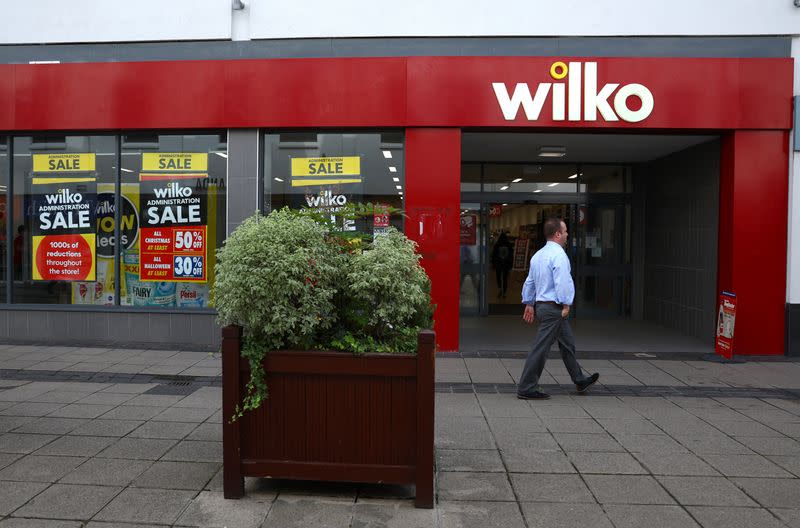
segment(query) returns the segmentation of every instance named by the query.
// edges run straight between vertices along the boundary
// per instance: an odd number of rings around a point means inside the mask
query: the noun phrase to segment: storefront
[[[393,222],[419,243],[424,265],[432,279],[439,349],[458,350],[460,286],[458,273],[462,232],[462,134],[482,132],[598,133],[710,135],[719,138],[719,195],[716,288],[737,293],[736,349],[740,354],[783,354],[785,333],[789,132],[792,126],[792,59],[601,58],[539,57],[403,57],[395,58],[136,62],[0,66],[0,185],[5,186],[5,254],[0,280],[0,336],[10,340],[213,346],[217,339],[208,289],[213,279],[215,253],[228,233],[256,210],[321,203],[332,206],[360,200],[401,207],[406,215],[355,228],[380,229]]]

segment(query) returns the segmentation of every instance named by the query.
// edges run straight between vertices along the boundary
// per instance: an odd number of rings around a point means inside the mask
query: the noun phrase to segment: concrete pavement
[[[413,487],[344,485],[247,479],[247,498],[229,502],[222,498],[219,358],[202,352],[0,345],[0,527],[266,526],[271,527],[554,527],[584,525],[601,527],[800,527],[800,362],[773,361],[721,364],[690,359],[586,359],[583,366],[600,372],[603,384],[584,397],[573,393],[560,360],[550,359],[543,383],[555,396],[546,402],[517,401],[512,392],[523,359],[516,357],[437,357],[436,455],[437,459],[437,507],[433,510],[415,510],[412,505]]]

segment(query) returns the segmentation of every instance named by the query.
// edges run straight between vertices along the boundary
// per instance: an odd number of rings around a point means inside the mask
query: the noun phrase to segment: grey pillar
[[[228,200],[227,213],[227,231],[228,235],[247,218],[260,208],[261,184],[259,180],[261,172],[259,164],[259,153],[260,145],[258,129],[229,129],[228,134],[228,183],[227,196]]]

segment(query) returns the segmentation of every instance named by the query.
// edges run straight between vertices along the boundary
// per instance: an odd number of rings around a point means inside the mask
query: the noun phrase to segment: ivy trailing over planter
[[[289,349],[329,349],[361,353],[415,353],[418,330],[431,327],[433,310],[430,301],[430,281],[420,265],[414,243],[393,227],[372,241],[366,235],[338,230],[328,217],[311,210],[294,211],[284,207],[265,216],[257,214],[243,222],[228,238],[218,254],[216,277],[211,293],[220,325],[236,324],[244,328],[242,355],[250,364],[250,377],[243,400],[235,412],[234,420],[242,416],[243,412],[256,409],[268,394],[262,362],[268,350]],[[353,216],[365,216],[373,211],[370,203],[353,207],[342,213]]]

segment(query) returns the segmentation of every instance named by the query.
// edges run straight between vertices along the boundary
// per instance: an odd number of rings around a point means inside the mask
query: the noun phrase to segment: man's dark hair
[[[546,219],[543,227],[544,233],[545,238],[548,239],[552,238],[560,231],[562,219],[560,217],[552,216]]]

